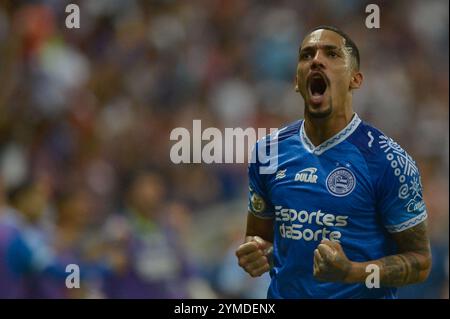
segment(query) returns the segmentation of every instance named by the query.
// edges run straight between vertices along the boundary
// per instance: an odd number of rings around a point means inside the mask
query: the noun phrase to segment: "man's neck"
[[[326,118],[315,118],[305,113],[305,122],[304,126],[305,132],[307,136],[314,145],[317,146],[334,136],[348,125],[352,119],[355,113],[351,110],[339,114],[331,115]]]

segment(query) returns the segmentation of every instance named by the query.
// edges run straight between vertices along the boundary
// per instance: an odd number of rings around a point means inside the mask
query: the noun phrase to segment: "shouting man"
[[[249,209],[245,242],[236,251],[239,263],[251,276],[258,276],[270,270],[271,282],[268,293],[268,298],[396,298],[396,287],[425,281],[432,265],[426,220],[427,216],[425,204],[422,198],[422,186],[419,171],[413,159],[395,142],[380,131],[361,120],[352,108],[352,92],[360,87],[363,81],[358,48],[346,34],[334,27],[322,26],[315,29],[304,39],[299,52],[295,89],[302,95],[305,103],[304,120],[297,121],[257,142],[253,160],[249,167]],[[257,155],[266,144],[278,143],[278,166],[275,174],[261,174],[262,163],[257,160]],[[366,285],[366,278],[372,272],[379,277],[379,285]]]

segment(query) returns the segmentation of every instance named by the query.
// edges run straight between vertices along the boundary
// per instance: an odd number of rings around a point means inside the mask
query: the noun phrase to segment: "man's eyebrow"
[[[313,45],[309,46],[306,46],[302,48],[300,48],[300,52],[309,51],[314,50],[318,48],[329,51],[332,50],[341,50],[343,49],[339,47],[334,45]]]

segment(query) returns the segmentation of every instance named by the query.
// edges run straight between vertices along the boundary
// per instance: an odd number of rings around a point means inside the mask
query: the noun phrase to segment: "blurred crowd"
[[[202,119],[202,127],[277,128],[303,116],[303,101],[293,88],[299,45],[306,32],[319,24],[335,25],[349,34],[359,47],[365,83],[354,95],[354,106],[360,117],[374,125],[399,142],[416,160],[421,171],[432,241],[433,267],[428,282],[400,289],[400,297],[421,298],[448,298],[449,137],[448,132],[448,2],[444,0],[420,1],[376,1],[381,9],[381,29],[365,28],[365,1],[354,0],[280,1],[232,0],[98,0],[92,1],[28,0],[0,1],[0,298],[264,298],[269,276],[252,279],[239,268],[233,252],[244,236],[247,192],[246,164],[173,164],[170,160],[170,131],[178,126],[192,130],[192,119]],[[79,29],[67,29],[65,6],[70,3],[78,3],[81,16]],[[80,289],[68,289],[65,284],[67,264],[79,264],[81,279]]]

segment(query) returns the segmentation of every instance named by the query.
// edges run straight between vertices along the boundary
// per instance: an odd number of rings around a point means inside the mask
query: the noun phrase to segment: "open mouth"
[[[312,96],[316,96],[323,95],[325,92],[327,88],[327,83],[325,79],[321,74],[317,73],[317,74],[312,75],[309,82],[309,86],[310,92]]]
[[[324,95],[327,89],[328,83],[324,75],[320,73],[313,73],[310,77],[308,82],[308,86],[310,93],[310,102],[315,105],[321,105],[324,100]]]

